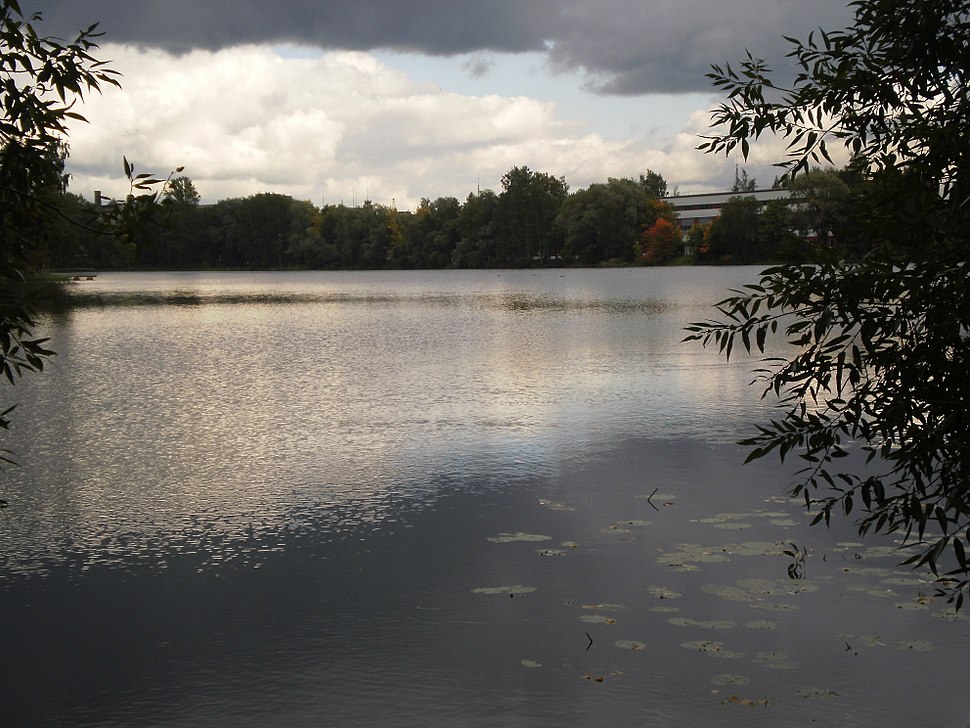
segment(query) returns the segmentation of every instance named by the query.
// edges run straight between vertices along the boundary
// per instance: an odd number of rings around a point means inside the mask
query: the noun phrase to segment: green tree
[[[564,238],[563,255],[566,260],[591,265],[606,261],[630,262],[639,257],[642,251],[640,240],[644,230],[653,224],[661,216],[666,215],[673,219],[673,210],[649,194],[642,184],[630,179],[611,179],[606,183],[596,183],[569,196],[561,210],[558,221]]]
[[[660,199],[666,197],[668,193],[668,186],[666,180],[659,173],[649,170],[644,174],[640,174],[639,183],[646,193],[654,199]]]
[[[498,265],[497,243],[495,229],[495,216],[499,198],[492,190],[486,189],[474,194],[469,194],[461,210],[458,221],[459,241],[453,254],[453,265],[462,268],[482,268]]]
[[[74,109],[75,102],[106,84],[117,85],[116,73],[91,54],[96,50],[94,25],[69,42],[43,37],[34,29],[40,15],[25,19],[16,0],[0,0],[0,372],[10,383],[27,371],[42,371],[45,359],[53,353],[45,347],[46,339],[36,337],[34,312],[24,293],[24,276],[31,271],[36,242],[49,237],[59,211],[50,196],[63,193],[66,183],[62,165],[66,154],[67,123],[84,118]],[[8,428],[11,407],[0,413],[0,428]]]
[[[719,216],[713,220],[706,236],[707,247],[702,259],[715,262],[740,264],[758,260],[762,255],[759,234],[759,217],[760,205],[756,198],[736,196],[730,198],[722,205]]]
[[[788,200],[782,199],[769,200],[762,208],[758,221],[757,233],[761,250],[766,258],[786,261],[805,260],[806,256],[810,251],[810,247],[808,243],[793,232],[793,213]]]
[[[757,188],[756,178],[750,178],[746,170],[742,168],[740,171],[736,170],[735,179],[731,191],[737,193],[754,192]]]
[[[816,264],[785,265],[765,270],[760,281],[719,304],[723,318],[691,326],[689,338],[718,345],[729,356],[735,344],[764,352],[768,336],[779,336],[793,347],[785,358],[768,360],[763,371],[767,393],[778,397],[779,416],[760,426],[748,441],[751,460],[772,452],[800,454],[807,464],[793,490],[818,511],[816,521],[829,521],[833,514],[855,515],[859,532],[895,532],[918,550],[906,563],[926,567],[946,581],[941,589],[960,606],[968,585],[967,528],[970,524],[970,259],[970,85],[967,50],[970,45],[970,7],[965,0],[860,0],[853,3],[854,25],[841,31],[815,33],[802,43],[790,38],[799,73],[790,88],[775,84],[764,62],[750,55],[738,67],[713,67],[713,83],[729,94],[713,118],[723,132],[708,138],[701,147],[711,152],[749,151],[750,142],[765,133],[779,134],[788,141],[787,173],[795,176],[830,158],[827,144],[844,145],[869,184],[864,203],[849,210],[848,244],[866,252],[859,260],[824,256]],[[845,465],[852,450],[861,450],[869,461],[864,469]]]
[[[558,254],[561,243],[555,223],[560,208],[568,193],[568,186],[562,177],[557,178],[549,174],[530,170],[527,166],[513,168],[502,177],[503,190],[499,197],[496,213],[496,222],[502,247],[499,262],[504,265],[527,266],[537,262],[546,262],[553,256]]]
[[[821,245],[830,245],[846,237],[845,227],[853,202],[850,197],[850,189],[835,170],[814,169],[791,179],[789,186],[793,197],[802,200],[793,214],[793,223],[803,236],[810,234],[816,238]]]
[[[164,201],[172,203],[176,205],[189,207],[198,205],[201,198],[192,181],[188,176],[181,175],[171,179],[164,192],[163,197]]]
[[[409,252],[407,267],[420,268],[444,268],[451,264],[453,253],[460,239],[459,220],[461,209],[458,200],[453,197],[443,197],[432,201],[426,198],[422,199],[405,234],[406,246]]]

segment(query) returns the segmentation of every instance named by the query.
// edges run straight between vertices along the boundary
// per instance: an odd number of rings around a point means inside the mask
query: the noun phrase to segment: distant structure
[[[747,192],[735,192],[731,191],[666,197],[662,201],[671,205],[678,217],[682,231],[686,232],[695,224],[706,225],[719,216],[721,208],[729,199],[736,197],[754,197],[763,206],[772,200],[783,199],[789,201],[790,206],[795,207],[800,201],[792,198],[789,189],[766,189]]]

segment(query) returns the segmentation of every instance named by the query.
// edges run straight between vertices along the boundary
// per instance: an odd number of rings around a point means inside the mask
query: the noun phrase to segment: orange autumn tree
[[[643,261],[649,264],[661,264],[679,255],[682,248],[682,237],[680,227],[676,222],[664,217],[660,217],[642,233],[641,238],[644,251],[642,257]]]

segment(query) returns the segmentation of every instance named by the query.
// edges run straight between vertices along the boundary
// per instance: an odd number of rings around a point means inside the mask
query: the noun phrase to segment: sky
[[[121,73],[122,88],[88,96],[80,110],[90,123],[71,125],[70,190],[91,199],[95,189],[115,198],[128,192],[122,169],[123,155],[139,170],[164,175],[182,165],[206,203],[265,192],[283,193],[318,205],[374,203],[415,210],[422,198],[464,197],[480,188],[501,191],[501,177],[515,165],[565,178],[572,191],[612,177],[637,177],[648,170],[659,172],[681,194],[730,189],[738,163],[763,186],[770,186],[785,147],[774,139],[755,146],[748,160],[703,154],[695,149],[709,129],[711,109],[721,100],[705,76],[711,64],[741,61],[746,49],[767,60],[782,78],[791,74],[784,35],[805,38],[814,28],[838,29],[852,20],[844,0],[366,0],[97,0],[20,0],[24,13],[41,12],[40,33],[69,39],[95,22],[102,33],[96,55]]]

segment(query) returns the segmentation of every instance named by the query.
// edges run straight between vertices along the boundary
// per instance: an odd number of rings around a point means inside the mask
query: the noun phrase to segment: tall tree
[[[757,183],[755,178],[749,176],[746,170],[741,168],[739,172],[736,168],[734,184],[731,191],[737,193],[754,192],[757,188]]]
[[[491,190],[486,189],[474,194],[469,194],[461,210],[458,221],[459,241],[453,255],[453,264],[457,267],[481,268],[498,265],[497,244],[495,227],[495,213],[498,203],[498,196]]]
[[[188,176],[181,175],[171,179],[163,195],[164,200],[178,205],[189,206],[197,206],[201,198],[193,182]]]
[[[830,245],[845,237],[845,227],[852,203],[849,187],[835,170],[814,169],[791,180],[789,186],[793,197],[801,201],[793,214],[793,223],[803,236],[812,235],[823,245]]]
[[[830,158],[828,144],[844,145],[869,183],[864,205],[851,206],[847,244],[867,252],[860,260],[828,256],[811,265],[785,265],[765,270],[759,283],[718,305],[724,318],[691,326],[691,337],[718,344],[729,356],[735,343],[765,351],[767,337],[779,335],[795,347],[788,357],[765,364],[766,393],[779,396],[780,414],[757,429],[749,458],[798,452],[808,464],[794,488],[826,523],[833,514],[856,515],[859,532],[894,532],[919,549],[907,562],[927,567],[946,581],[942,589],[960,605],[968,585],[970,506],[970,220],[970,5],[964,0],[856,0],[853,26],[836,32],[816,32],[803,42],[791,40],[799,73],[790,88],[775,84],[765,63],[749,54],[739,67],[713,67],[713,83],[729,94],[713,119],[724,132],[708,138],[702,147],[711,152],[749,151],[750,142],[768,132],[788,140],[787,172],[793,177]],[[856,448],[866,454],[868,467],[850,468],[844,456]]]
[[[668,186],[666,180],[658,173],[648,169],[647,172],[639,176],[639,183],[646,193],[654,199],[658,199],[666,197],[668,193]]]
[[[706,249],[701,260],[724,263],[748,263],[758,260],[762,254],[759,235],[759,217],[760,203],[752,196],[736,196],[730,198],[722,205],[719,216],[713,220],[706,236]]]
[[[508,265],[529,265],[535,262],[545,262],[559,252],[560,242],[558,232],[555,226],[556,217],[568,192],[568,186],[562,177],[557,178],[547,173],[531,171],[527,166],[513,168],[502,177],[503,192],[499,196],[496,219],[504,247],[501,263]]]

